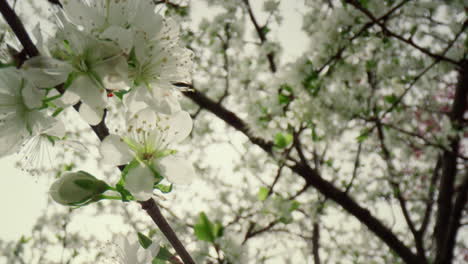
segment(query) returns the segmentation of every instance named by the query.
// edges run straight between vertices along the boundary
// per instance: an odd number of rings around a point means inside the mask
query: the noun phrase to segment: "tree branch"
[[[33,43],[23,25],[21,21],[13,9],[11,8],[6,0],[0,0],[0,12],[15,34],[19,40],[26,52],[29,57],[33,57],[39,55],[39,51]]]
[[[349,3],[364,14],[381,28],[384,33],[397,39],[415,48],[421,52],[439,61],[445,61],[457,65],[460,63],[445,56],[433,53],[429,50],[418,45],[411,39],[407,39],[399,35],[388,29],[386,25],[379,21],[369,10],[364,7],[356,0],[346,0],[346,3]]]
[[[264,30],[266,26],[267,25],[261,26],[260,26],[254,14],[253,13],[249,0],[243,0],[246,6],[250,19],[252,22],[254,26],[258,36],[260,40],[262,46],[266,41],[266,36]],[[271,72],[275,73],[277,71],[277,67],[275,62],[274,59],[275,53],[271,52],[267,54],[267,57],[269,64]]]
[[[321,264],[319,252],[320,243],[319,245],[320,235],[320,227],[318,221],[315,221],[313,225],[312,245],[312,251],[314,262],[314,264]]]
[[[450,221],[450,217],[454,215],[453,206],[454,184],[457,173],[457,154],[459,151],[460,139],[458,135],[450,139],[450,147],[451,151],[444,151],[442,159],[442,173],[439,188],[439,194],[437,202],[438,208],[436,223],[434,231],[436,239],[437,250],[435,263],[451,263],[453,256],[453,248],[448,247],[452,244],[447,242],[455,239],[458,227],[451,226],[455,221]],[[468,83],[468,60],[464,60],[461,65],[458,83],[456,89],[450,116],[453,128],[460,131],[463,127],[463,117],[467,107]],[[447,231],[455,228],[451,234]]]
[[[139,202],[142,207],[153,220],[157,225],[171,244],[181,258],[185,264],[195,264],[195,263],[170,226],[162,214],[158,206],[152,198],[143,202]]]

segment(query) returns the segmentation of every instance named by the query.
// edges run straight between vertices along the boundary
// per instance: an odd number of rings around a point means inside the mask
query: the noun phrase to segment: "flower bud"
[[[65,174],[51,185],[49,192],[51,196],[54,201],[63,205],[78,205],[88,201],[94,197],[106,191],[109,187],[106,183],[83,171],[76,172],[70,172]]]

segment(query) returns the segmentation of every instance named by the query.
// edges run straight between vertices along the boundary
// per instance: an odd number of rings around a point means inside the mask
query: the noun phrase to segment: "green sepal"
[[[65,108],[60,108],[62,107],[58,108],[53,112],[52,117],[57,117],[64,109]]]
[[[125,189],[125,179],[130,169],[135,168],[140,164],[138,160],[134,159],[127,165],[126,165],[121,174],[121,178],[120,179],[117,183],[115,187],[116,191],[120,193],[122,198],[122,201],[127,202],[125,201],[130,201],[134,198],[133,197],[129,191]]]
[[[154,189],[158,189],[159,190],[163,193],[169,193],[171,192],[173,188],[173,184],[168,185],[160,184],[155,184],[154,187]]]
[[[120,91],[116,91],[112,93],[117,96],[120,100],[123,100],[123,96],[131,91],[129,90],[124,90]]]

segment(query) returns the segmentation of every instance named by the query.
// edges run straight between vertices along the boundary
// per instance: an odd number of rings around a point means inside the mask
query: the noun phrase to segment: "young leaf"
[[[200,240],[210,242],[214,242],[215,239],[214,228],[213,224],[208,218],[204,212],[201,212],[199,216],[198,222],[195,224],[194,229],[196,237]]]
[[[146,249],[152,244],[152,240],[143,234],[139,232],[137,233],[138,237],[138,240],[141,246]]]
[[[269,193],[269,189],[265,187],[260,187],[260,188],[257,194],[257,197],[259,201],[263,201],[267,198]]]
[[[287,147],[292,141],[293,140],[293,136],[291,134],[287,133],[285,134],[281,133],[277,133],[274,140],[275,144],[275,148],[276,147],[280,149]]]
[[[161,247],[159,251],[157,256],[153,259],[152,264],[163,264],[168,263],[165,261],[169,261],[173,256],[167,248],[163,247]]]

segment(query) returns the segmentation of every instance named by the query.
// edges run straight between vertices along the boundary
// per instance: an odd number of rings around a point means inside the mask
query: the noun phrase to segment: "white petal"
[[[30,83],[26,83],[23,89],[22,90],[22,94],[25,105],[30,109],[37,108],[41,106],[42,106],[42,99],[44,98],[45,92],[44,90],[41,90],[35,86]]]
[[[107,95],[104,89],[100,87],[98,87],[96,83],[87,76],[81,76],[76,79],[73,82],[67,90],[69,90],[79,95],[82,101],[90,106],[96,107],[103,108],[107,105]]]
[[[82,103],[79,109],[79,112],[81,116],[88,124],[92,125],[96,125],[100,123],[102,119],[104,113],[104,109],[97,106],[92,107],[87,104],[83,103]]]
[[[124,104],[127,108],[130,115],[132,115],[143,109],[147,107],[146,103],[143,102],[145,94],[149,96],[149,94],[144,87],[136,87],[129,92],[130,93],[125,94],[123,100]]]
[[[169,125],[168,136],[168,141],[171,142],[178,143],[184,140],[191,132],[193,124],[192,119],[189,113],[185,111],[179,111],[171,116],[169,120],[167,122],[168,127]]]
[[[126,164],[132,160],[133,155],[128,146],[121,138],[121,137],[117,135],[111,134],[104,139],[101,144],[99,149],[104,163],[115,166],[122,165]]]
[[[138,111],[137,113],[130,117],[131,121],[129,122],[129,126],[131,126],[136,129],[140,128],[144,131],[149,131],[153,130],[156,126],[157,122],[157,115],[153,110],[149,108],[145,108],[145,109]]]
[[[62,121],[58,120],[57,119],[53,126],[45,130],[44,133],[50,136],[55,136],[59,138],[63,138],[64,137],[66,132],[64,123]]]
[[[124,53],[129,54],[133,43],[133,35],[131,30],[115,26],[111,26],[105,30],[101,35],[104,39],[105,38],[115,41],[117,43]]]
[[[153,87],[151,94],[144,97],[144,99],[147,105],[152,108],[156,111],[165,114],[170,114],[175,113],[181,111],[179,100],[174,92],[170,89],[157,87]]]
[[[147,40],[152,39],[156,36],[157,32],[161,30],[162,24],[162,17],[158,14],[155,13],[155,6],[153,1],[139,1],[138,9],[133,21],[137,28],[142,29]]]
[[[151,198],[153,191],[154,177],[152,171],[147,167],[140,166],[136,167],[137,168],[130,169],[126,177],[125,184],[125,188],[130,191],[135,198],[140,201],[145,201]]]
[[[155,161],[155,165],[159,173],[166,178],[171,182],[175,184],[190,184],[195,176],[195,172],[193,167],[191,163],[189,163],[186,159],[177,156],[171,155]]]
[[[37,86],[42,88],[46,88],[53,87],[57,85],[65,82],[68,77],[68,74],[72,71],[72,67],[69,63],[58,60],[51,58],[42,56],[38,56],[30,59],[25,62],[22,68],[25,72],[25,77],[33,82]]]
[[[7,67],[9,68],[5,68],[1,69],[0,80],[0,93],[11,95],[19,94],[19,92],[21,84],[22,77],[18,70],[17,70],[13,67]]]
[[[67,89],[63,95],[57,100],[57,103],[62,107],[66,107],[72,105],[74,105],[79,102],[80,98],[76,93],[68,89]]]

